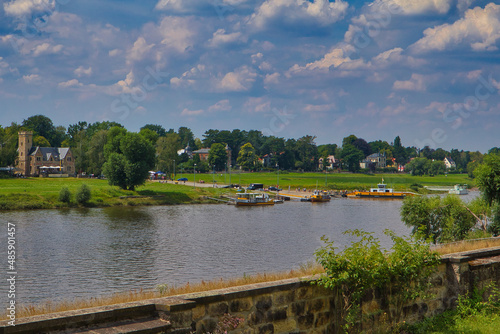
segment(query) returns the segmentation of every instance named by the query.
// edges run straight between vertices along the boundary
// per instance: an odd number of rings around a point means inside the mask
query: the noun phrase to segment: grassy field
[[[25,179],[0,179],[0,210],[27,209],[42,209],[68,207],[68,205],[58,201],[60,189],[67,187],[73,195],[71,207],[76,206],[74,196],[79,187],[83,184],[88,185],[91,190],[92,198],[87,206],[92,207],[115,206],[126,205],[130,206],[180,204],[208,202],[205,197],[217,197],[225,191],[221,189],[207,188],[197,188],[154,182],[148,182],[143,186],[137,187],[135,191],[128,191],[109,185],[106,180],[69,178],[63,179],[41,178],[29,178]]]
[[[304,188],[316,188],[316,184],[319,189],[342,190],[367,189],[373,187],[383,179],[388,186],[398,190],[410,190],[410,186],[415,183],[425,186],[452,186],[456,184],[462,184],[466,183],[470,187],[474,185],[473,180],[469,179],[467,174],[451,174],[446,176],[442,175],[433,177],[427,176],[413,176],[406,174],[377,174],[373,175],[363,174],[339,173],[304,173],[296,173],[280,172],[279,177],[279,186],[284,189],[294,189],[299,187]],[[203,180],[208,183],[212,183],[214,178],[217,183],[234,183],[247,186],[252,183],[263,183],[266,187],[271,185],[276,186],[278,183],[278,175],[276,172],[256,173],[246,173],[232,172],[231,174],[222,172],[215,175],[209,174],[196,174],[196,180]],[[186,177],[189,181],[193,181],[193,174],[187,174],[185,173],[176,175],[177,178]]]
[[[91,188],[92,198],[87,206],[94,207],[128,205],[128,206],[181,204],[209,202],[205,197],[217,197],[223,194],[227,194],[230,190],[218,188],[194,188],[189,186],[168,184],[148,181],[144,186],[137,187],[135,191],[126,191],[117,187],[109,186],[106,180],[69,178],[62,179],[50,178],[29,178],[25,179],[0,179],[0,210],[25,209],[44,209],[76,206],[74,195],[79,187],[84,183]],[[313,188],[332,190],[343,190],[366,189],[373,187],[383,179],[388,186],[400,190],[411,190],[410,185],[417,183],[422,186],[449,186],[466,183],[473,187],[473,180],[468,179],[466,174],[454,174],[446,176],[426,177],[415,177],[404,174],[379,174],[375,175],[340,173],[333,173],[326,175],[322,173],[294,173],[280,172],[279,179],[279,186],[284,189]],[[274,171],[265,173],[239,173],[197,174],[196,179],[197,183],[203,180],[206,184],[211,184],[214,180],[219,185],[224,184],[235,183],[246,186],[252,183],[263,183],[266,187],[278,184],[278,175]],[[67,187],[73,195],[73,202],[69,205],[58,201],[59,193],[63,187]],[[177,178],[185,177],[192,182],[194,178],[193,174],[177,174]]]

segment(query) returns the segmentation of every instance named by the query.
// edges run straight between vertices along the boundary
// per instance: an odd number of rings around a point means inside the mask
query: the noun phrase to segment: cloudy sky
[[[500,5],[498,1],[463,0],[379,0],[372,1],[280,0],[11,0],[3,1],[0,13],[0,125],[7,126],[36,114],[45,114],[58,125],[108,120],[117,121],[134,132],[147,123],[160,124],[167,128],[190,127],[198,138],[208,129],[255,129],[277,137],[298,138],[306,134],[316,135],[318,144],[341,143],[343,137],[354,134],[368,141],[380,139],[391,142],[398,134],[405,146],[454,148],[485,151],[500,144]]]

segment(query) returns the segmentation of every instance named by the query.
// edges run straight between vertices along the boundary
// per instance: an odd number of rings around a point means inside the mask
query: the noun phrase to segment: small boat
[[[269,197],[270,196],[266,193],[248,193],[244,192],[246,193],[240,193],[235,201],[236,206],[253,206],[274,205],[275,201]]]
[[[407,192],[396,192],[391,188],[387,188],[382,178],[382,183],[378,183],[377,188],[371,188],[370,191],[356,191],[352,193],[347,194],[347,198],[367,198],[388,199],[402,199],[408,196],[413,196],[413,193]]]
[[[458,184],[453,187],[454,188],[449,190],[449,194],[463,195],[467,195],[468,193],[468,189],[466,184],[462,185]]]
[[[312,195],[311,198],[311,202],[328,202],[331,200],[331,196],[328,193],[316,190],[315,190]]]

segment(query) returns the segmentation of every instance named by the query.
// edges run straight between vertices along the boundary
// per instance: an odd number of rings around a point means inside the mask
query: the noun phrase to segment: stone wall
[[[250,334],[271,333],[335,333],[336,315],[334,296],[331,291],[311,284],[312,277],[301,279],[291,279],[177,296],[111,306],[17,319],[15,327],[8,326],[6,322],[0,323],[0,334],[17,333],[187,333],[195,332],[199,333],[212,332],[223,315],[228,313],[245,320],[233,333],[246,333]],[[403,320],[413,322],[437,314],[454,307],[459,294],[464,294],[476,287],[483,287],[492,281],[500,286],[500,247],[477,251],[453,254],[442,258],[442,262],[437,273],[432,280],[432,298],[425,300],[418,300],[404,307]],[[387,296],[381,291],[373,291],[363,299],[363,311],[366,316],[362,326],[368,333],[374,329],[383,329],[389,314],[394,311],[388,308]]]

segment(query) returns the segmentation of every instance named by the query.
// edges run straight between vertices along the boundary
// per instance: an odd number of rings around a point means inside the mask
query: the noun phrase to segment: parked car
[[[272,186],[271,186],[267,189],[270,191],[281,191],[282,189]]]
[[[188,181],[188,179],[184,177],[183,178],[179,178],[178,181]]]

